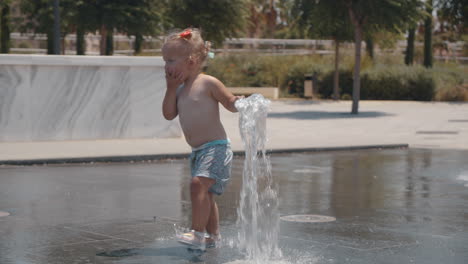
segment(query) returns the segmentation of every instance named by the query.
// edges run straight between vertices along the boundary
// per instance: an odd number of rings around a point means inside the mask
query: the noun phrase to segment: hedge
[[[333,77],[334,73],[332,56],[325,57],[315,56],[262,56],[250,54],[250,55],[238,55],[220,56],[209,62],[206,72],[218,78],[227,86],[248,86],[252,87],[275,86],[280,88],[281,96],[291,96],[302,97],[304,93],[304,83],[305,75],[314,75],[316,88],[321,98],[331,98],[333,90]],[[361,100],[409,100],[428,101],[432,100],[453,101],[457,100],[462,101],[468,100],[468,88],[463,85],[465,70],[464,66],[425,68],[421,66],[407,66],[403,64],[394,65],[368,65],[361,72]],[[347,63],[341,63],[345,65],[340,70],[340,93],[343,98],[350,98],[352,93],[353,78],[351,65]]]

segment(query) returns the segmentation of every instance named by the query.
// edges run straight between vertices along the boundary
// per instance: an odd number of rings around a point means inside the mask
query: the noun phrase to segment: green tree
[[[0,2],[0,53],[9,53],[10,47],[10,1],[9,0]]]
[[[53,27],[54,29],[54,0],[21,0],[20,5],[20,9],[25,19],[20,27],[20,31],[25,32],[42,33],[47,35],[47,54],[54,54],[53,44],[54,36]],[[84,1],[64,0],[60,0],[59,4],[60,20],[60,36],[62,43],[62,54],[65,50],[64,39],[67,34],[76,30],[74,17],[76,13],[77,4]]]
[[[96,25],[101,35],[100,50],[101,55],[111,54],[112,52],[110,38],[111,40],[114,30],[135,35],[140,39],[143,34],[154,34],[157,30],[161,22],[160,10],[162,5],[162,1],[154,0],[94,0],[94,6],[97,17]]]
[[[21,0],[20,5],[20,9],[25,19],[20,27],[20,32],[27,32],[42,33],[47,35],[47,54],[53,54],[53,4],[51,0],[39,0],[35,1],[31,0]]]
[[[156,0],[139,0],[131,2],[135,4],[134,8],[129,9],[127,16],[126,21],[121,28],[121,30],[126,32],[129,35],[135,36],[135,41],[134,45],[135,55],[141,52],[144,39],[143,36],[146,35],[153,35],[160,34],[163,30],[163,20],[164,18],[162,14],[167,11],[167,8],[162,1]]]
[[[407,44],[405,54],[405,64],[408,65],[412,65],[414,60],[415,42],[415,38],[416,28],[415,26],[411,26],[408,30]]]
[[[298,38],[297,29],[295,25],[297,21],[297,16],[292,15],[294,7],[296,3],[292,0],[278,0],[276,7],[279,11],[278,17],[278,21],[274,36],[276,38]]]
[[[371,31],[383,29],[393,31],[397,31],[402,28],[404,28],[408,21],[414,20],[415,16],[418,12],[419,0],[383,0],[379,1],[371,0],[339,0],[341,1],[336,1],[339,6],[344,6],[348,11],[350,20],[354,27],[355,53],[355,62],[353,82],[353,95],[352,114],[358,114],[360,91],[360,72],[361,50],[361,45],[363,33],[366,28]]]
[[[95,28],[99,31],[100,37],[100,55],[111,55],[113,52],[113,42],[110,41],[113,40],[113,31],[125,20],[124,18],[127,14],[128,1],[122,0],[94,0],[93,3],[95,9],[96,17],[96,21]]]
[[[77,0],[75,1],[66,1],[64,4],[67,10],[69,10],[68,14],[68,18],[70,21],[70,28],[66,29],[76,33],[76,55],[85,55],[86,48],[85,37],[86,33],[91,32],[95,32],[98,28],[97,23],[97,19],[98,15],[94,5],[94,1],[86,0]]]
[[[366,47],[366,51],[369,57],[373,60],[374,60],[374,52],[375,54],[374,47],[374,40],[372,34],[366,34],[365,39]]]
[[[413,19],[407,21],[406,27],[407,35],[407,42],[404,61],[406,65],[411,65],[414,63],[415,45],[416,35],[416,31],[419,21],[426,18],[431,14],[426,13],[425,7],[427,7],[422,0],[413,3],[414,7],[417,11],[415,13],[412,17]]]
[[[297,26],[298,19],[297,12],[297,4],[296,0],[249,0],[249,14],[247,18],[247,24],[246,35],[250,37],[271,38],[283,39],[285,38],[290,39],[303,38],[304,36],[303,32],[299,32],[300,29]],[[257,3],[255,10],[251,9],[253,3]],[[252,24],[256,24],[257,30],[256,32],[254,27],[252,27]],[[256,36],[252,33],[257,32]],[[252,14],[257,14],[256,16],[252,16]]]
[[[433,20],[432,14],[433,8],[433,1],[431,0],[427,0],[426,4],[426,8],[427,16],[424,21],[424,58],[423,65],[427,68],[431,68],[433,65],[433,46],[432,48]]]
[[[468,25],[468,0],[435,0],[435,6],[441,11],[440,14],[444,19],[451,22],[457,29],[461,33],[466,33]]]
[[[348,14],[344,8],[339,9],[330,4],[326,1],[321,1],[317,2],[306,0],[295,0],[295,3],[292,9],[292,15],[297,18],[296,23],[297,31],[304,37],[330,38],[334,40],[335,46],[335,63],[334,80],[333,97],[336,101],[340,98],[339,91],[339,61],[340,57],[339,52],[340,43],[344,41],[352,40],[352,28],[348,21]]]
[[[77,54],[84,54],[85,49],[84,42],[84,35],[88,32],[94,32],[99,31],[102,37],[100,43],[100,55],[108,55],[113,53],[113,47],[112,42],[114,30],[125,33],[134,34],[150,34],[154,33],[160,21],[160,17],[158,11],[161,6],[162,0],[60,0],[62,39],[67,34],[73,32],[77,32]],[[32,30],[37,33],[46,33],[48,37],[48,53],[51,53],[52,49],[53,7],[53,0],[21,0],[21,8],[22,12],[27,18],[23,25],[23,31]]]
[[[280,14],[279,12],[280,8],[284,6],[284,1],[276,0],[247,0],[248,6],[247,31],[247,36],[251,38],[258,38],[260,37],[273,38],[277,27],[277,22],[280,18]]]
[[[226,38],[238,37],[242,32],[246,24],[247,4],[247,0],[172,0],[168,2],[170,17],[172,20],[172,26],[179,28],[196,27],[202,30],[205,39],[212,41],[216,45],[221,45]]]
[[[413,20],[418,11],[419,0],[382,0],[378,1],[372,0],[328,0],[324,2],[339,10],[344,9],[348,14],[348,18],[353,26],[355,47],[355,63],[353,75],[353,100],[351,112],[353,115],[358,113],[360,93],[360,77],[361,55],[361,46],[364,32],[375,32],[379,30],[397,31],[405,26],[409,20]]]
[[[434,0],[434,7],[437,12],[438,27],[436,29],[433,33],[433,47],[442,51],[444,50],[449,51],[446,42],[465,41],[464,48],[464,53],[466,56],[468,49],[468,43],[466,42],[468,31],[468,0]]]
[[[355,47],[355,63],[353,77],[353,102],[351,112],[353,115],[358,113],[360,93],[360,76],[361,54],[361,45],[365,31],[368,35],[369,34],[383,30],[394,32],[402,29],[410,21],[415,20],[415,16],[418,12],[419,0],[382,0],[378,1],[372,0],[318,0],[314,1],[303,1],[308,5],[316,4],[324,14],[328,14],[325,10],[332,10],[337,14],[345,14],[337,17],[337,20],[342,19],[341,23],[347,24],[351,22],[354,37]],[[316,24],[322,28],[326,28],[330,23],[324,25]]]

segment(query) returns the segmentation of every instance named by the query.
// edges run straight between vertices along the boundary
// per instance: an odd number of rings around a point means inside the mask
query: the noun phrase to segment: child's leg
[[[203,177],[193,177],[191,183],[191,191],[192,213],[192,224],[191,229],[192,229],[198,232],[204,232],[208,222],[210,216],[211,210],[211,203],[210,194],[208,191],[211,186],[215,183],[214,179]]]
[[[210,191],[209,194],[211,206],[210,214],[206,228],[207,233],[211,234],[212,235],[218,235],[219,233],[219,214],[217,204],[214,199],[214,196]]]

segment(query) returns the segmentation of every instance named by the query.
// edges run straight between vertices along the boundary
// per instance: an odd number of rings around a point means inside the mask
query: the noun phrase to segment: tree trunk
[[[9,9],[9,5],[5,5],[1,10],[1,14],[0,21],[1,26],[0,31],[1,31],[0,40],[0,53],[9,53],[10,47],[10,27],[9,29],[10,24],[9,17],[10,10]]]
[[[353,98],[351,114],[358,114],[360,94],[360,75],[361,53],[361,45],[363,33],[363,25],[365,22],[365,18],[357,16],[352,8],[351,2],[348,2],[348,10],[352,24],[354,25],[355,50],[355,62],[353,76],[353,91],[352,98]]]
[[[260,15],[256,10],[255,6],[252,2],[250,5],[250,14],[247,32],[249,38],[257,38],[259,37],[260,29],[260,19],[261,21]],[[253,44],[249,45],[251,48],[255,49],[258,47],[258,43],[254,42]]]
[[[353,76],[353,93],[352,97],[353,97],[352,109],[351,113],[354,114],[358,114],[359,103],[360,95],[360,77],[361,51],[362,33],[363,29],[361,24],[358,24],[355,28],[355,62]]]
[[[61,42],[60,40],[61,44],[60,46],[61,50],[61,54],[65,55],[66,49],[66,33],[65,35],[61,37]]]
[[[267,31],[267,35],[269,38],[273,38],[276,26],[278,14],[274,6],[274,0],[270,0],[269,7],[269,9],[265,15],[266,25]]]
[[[76,32],[76,54],[79,55],[85,55],[86,46],[85,39],[85,33],[81,26],[78,26]]]
[[[365,41],[366,45],[366,49],[367,53],[372,60],[374,60],[374,44],[373,39],[369,36],[367,37],[366,37]]]
[[[106,43],[107,29],[105,25],[101,25],[100,30],[100,55],[105,55],[106,53]]]
[[[340,45],[339,41],[335,39],[335,66],[334,79],[333,94],[333,98],[334,100],[338,100],[340,99],[339,88],[339,45]]]
[[[54,16],[53,35],[53,54],[59,55],[60,53],[61,48],[60,47],[60,21],[60,17],[59,2],[58,0],[54,0],[53,10],[54,12]]]
[[[113,41],[113,34],[112,30],[108,30],[105,40],[106,40],[106,48],[105,55],[109,56],[112,55],[113,55],[114,48]]]
[[[428,0],[428,5],[426,10],[430,15],[429,17],[425,19],[424,26],[424,61],[423,63],[426,68],[428,68],[432,67],[433,63],[432,44],[432,0]]]
[[[347,1],[348,11],[351,21],[354,27],[355,49],[355,62],[353,76],[353,93],[352,98],[353,98],[351,114],[358,114],[360,94],[360,76],[361,54],[361,45],[363,33],[363,25],[365,24],[366,18],[365,16],[359,15],[354,12],[351,1]]]
[[[134,55],[137,55],[141,53],[142,51],[143,37],[140,33],[138,33],[135,35],[134,50]]]
[[[405,55],[405,64],[407,65],[411,65],[413,64],[414,56],[415,38],[415,32],[416,28],[413,26],[409,28],[409,31],[407,41],[407,45]]]
[[[54,54],[54,36],[53,29],[49,29],[46,34],[47,36],[47,54]]]

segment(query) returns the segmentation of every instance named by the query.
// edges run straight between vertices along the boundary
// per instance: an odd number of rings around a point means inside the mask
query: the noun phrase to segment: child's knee
[[[190,185],[191,192],[195,193],[204,192],[208,192],[208,191],[212,184],[214,184],[214,180],[209,178],[201,177],[193,177]]]

